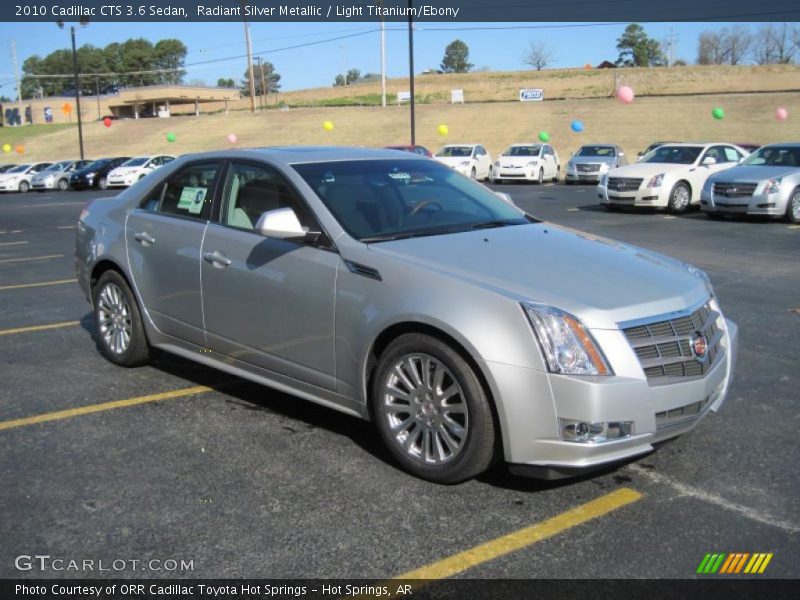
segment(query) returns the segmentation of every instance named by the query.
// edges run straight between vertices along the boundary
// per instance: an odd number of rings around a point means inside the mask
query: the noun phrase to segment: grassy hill
[[[546,130],[563,160],[582,143],[606,141],[619,143],[632,156],[655,139],[680,140],[715,140],[762,143],[800,138],[800,93],[772,91],[800,87],[800,67],[793,66],[774,67],[692,67],[668,69],[585,70],[424,76],[419,78],[418,97],[447,94],[452,87],[463,87],[469,104],[430,103],[417,106],[417,142],[434,149],[444,143],[481,142],[495,155],[512,142],[534,140],[540,131]],[[166,152],[176,154],[229,147],[226,137],[233,132],[238,138],[237,147],[289,144],[331,144],[373,146],[408,142],[409,113],[408,106],[349,106],[298,108],[252,114],[241,111],[221,114],[114,122],[110,129],[95,121],[84,125],[85,154],[92,158],[106,155]],[[58,129],[45,127],[0,128],[0,144],[25,145],[25,156],[3,155],[12,162],[65,158],[77,155],[77,132],[75,126]],[[373,94],[376,84],[343,88],[328,88],[275,95],[283,101],[301,104],[304,97],[309,103],[347,98],[363,86],[366,95]],[[546,97],[571,96],[567,99],[532,103],[516,102],[519,87],[543,87]],[[638,96],[632,104],[623,105],[610,96],[615,72],[621,83],[632,85]],[[774,112],[781,105],[791,114],[786,122],[775,121]],[[586,131],[577,135],[569,129],[573,119],[583,120]],[[726,116],[721,122],[710,117],[712,108],[718,106],[725,108]],[[449,127],[447,138],[436,133],[439,123]],[[334,123],[333,131],[325,131],[321,124],[327,119]],[[168,131],[177,135],[174,144],[166,141]],[[403,82],[392,81],[390,87],[403,88]],[[687,94],[675,96],[658,96],[646,94]]]

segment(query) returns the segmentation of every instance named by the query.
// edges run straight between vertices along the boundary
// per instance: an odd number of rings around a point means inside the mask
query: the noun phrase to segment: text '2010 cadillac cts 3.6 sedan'
[[[296,147],[210,153],[182,157],[114,198],[93,201],[82,213],[78,224],[76,266],[79,280],[94,309],[98,348],[110,360],[123,366],[143,365],[152,346],[374,422],[394,458],[412,474],[448,484],[473,477],[502,457],[517,472],[549,477],[575,473],[647,453],[654,443],[684,433],[723,402],[731,380],[736,356],[737,327],[723,317],[707,275],[694,267],[645,250],[538,221],[474,181],[432,160],[389,150]]]

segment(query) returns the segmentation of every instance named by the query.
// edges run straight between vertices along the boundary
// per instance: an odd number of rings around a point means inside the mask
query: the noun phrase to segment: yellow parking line
[[[18,241],[14,242],[0,242],[0,246],[5,246],[20,245],[27,244],[30,242],[24,241]]]
[[[55,255],[49,255],[34,257],[19,258],[7,259],[0,260],[0,264],[1,263],[24,262],[31,261],[51,259],[56,258],[60,258],[64,256],[63,254],[59,254]]]
[[[54,323],[50,324],[17,328],[0,330],[0,336],[41,331],[46,330],[62,328],[78,325],[81,321],[68,321],[66,322]]]
[[[29,288],[40,287],[73,283],[78,280],[74,279],[68,279],[51,281],[39,282],[24,284],[18,284],[12,285],[0,286],[0,291]]]
[[[574,527],[603,516],[609,513],[639,500],[643,494],[629,488],[622,488],[560,514],[540,523],[516,531],[428,565],[404,573],[394,578],[398,580],[411,579],[442,579],[461,573],[471,568],[547,539]]]
[[[51,412],[23,418],[0,422],[0,430],[16,428],[50,421],[61,420],[88,414],[164,400],[180,398],[207,392],[214,389],[206,386],[195,386],[161,393],[148,395],[98,404],[90,405],[59,411]]]

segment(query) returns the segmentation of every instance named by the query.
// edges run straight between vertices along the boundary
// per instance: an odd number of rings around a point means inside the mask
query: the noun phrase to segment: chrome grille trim
[[[707,408],[712,397],[708,396],[702,400],[671,409],[655,413],[656,430],[659,430],[699,419]]]
[[[629,191],[637,191],[641,186],[644,178],[642,178],[608,177],[607,188],[610,192],[612,190],[620,192]]]
[[[621,323],[619,325],[636,355],[650,385],[660,385],[679,382],[703,377],[715,366],[725,353],[721,344],[725,332],[717,325],[721,314],[712,308],[709,299],[694,308],[654,317]],[[701,360],[694,356],[691,345],[691,340],[696,331],[707,337],[707,357]]]
[[[602,165],[595,163],[577,163],[576,166],[576,170],[580,172],[598,172]]]
[[[742,182],[715,182],[713,186],[713,193],[715,196],[728,197],[749,197],[753,196],[757,187],[758,183]]]

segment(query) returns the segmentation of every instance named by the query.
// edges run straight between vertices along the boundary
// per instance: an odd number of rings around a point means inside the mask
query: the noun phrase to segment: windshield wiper
[[[474,224],[469,227],[470,230],[486,229],[502,227],[521,224],[523,224],[515,220],[514,220],[503,219],[505,220],[493,220]]]

